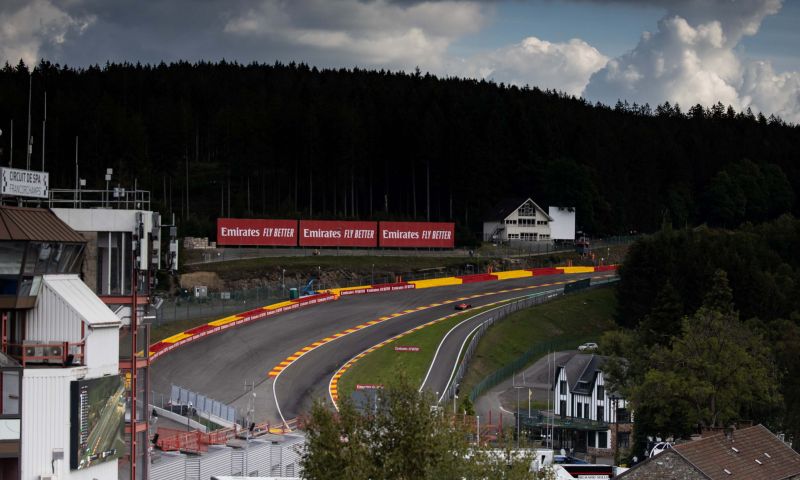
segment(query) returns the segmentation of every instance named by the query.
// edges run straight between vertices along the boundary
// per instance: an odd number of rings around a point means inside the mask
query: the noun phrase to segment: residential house
[[[761,424],[738,430],[732,429],[697,440],[677,445],[635,466],[617,477],[621,480],[776,480],[800,480],[800,455]]]

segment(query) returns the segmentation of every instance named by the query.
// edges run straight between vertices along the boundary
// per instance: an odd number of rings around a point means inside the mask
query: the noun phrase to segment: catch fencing
[[[554,341],[541,342],[535,345],[512,362],[489,374],[470,391],[468,399],[472,402],[482,394],[500,383],[511,376],[514,372],[518,372],[535,360],[550,352],[575,348],[576,342],[581,337],[575,336],[567,336]],[[618,282],[619,278],[604,279],[606,280],[591,281],[590,288],[593,288]],[[565,286],[565,291],[573,290]]]
[[[153,405],[178,414],[183,416],[192,417],[195,413],[200,412],[234,423],[236,422],[236,409],[229,405],[223,403],[201,394],[173,384],[168,398],[163,395],[153,392],[152,397],[153,401]]]

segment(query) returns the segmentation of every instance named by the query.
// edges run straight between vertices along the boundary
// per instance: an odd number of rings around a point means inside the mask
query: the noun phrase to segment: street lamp
[[[187,415],[187,431],[191,431],[190,425],[192,408],[193,408],[192,402],[188,402]]]
[[[516,392],[516,404],[517,407],[516,424],[517,448],[519,448],[520,438],[520,417],[521,413],[520,412],[519,391],[521,388],[525,388],[524,385],[520,385],[516,384],[515,375],[512,378],[512,385]],[[529,412],[530,410],[530,403],[529,404]],[[530,402],[530,397],[528,401]]]
[[[453,401],[453,410],[454,416],[455,416],[457,412],[456,407],[457,409],[456,401],[458,397],[459,389],[459,385],[457,382],[454,386]]]
[[[618,412],[618,403],[619,397],[615,393],[610,396],[611,401],[612,399],[613,409],[613,413],[615,433],[614,436],[613,443],[614,459],[615,463],[619,463],[618,460],[618,427],[619,423]]]
[[[107,205],[109,202],[109,183],[111,179],[113,173],[113,169],[112,168],[108,168],[107,167],[105,176],[106,186],[105,193],[106,201]]]

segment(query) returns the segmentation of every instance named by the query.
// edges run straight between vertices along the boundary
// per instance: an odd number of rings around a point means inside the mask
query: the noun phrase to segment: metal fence
[[[233,407],[206,396],[173,384],[171,387],[171,392],[169,397],[153,392],[152,395],[152,404],[163,409],[168,410],[183,416],[191,416],[196,412],[201,412],[212,415],[230,422],[236,422],[236,409]]]
[[[563,291],[553,291],[531,295],[523,299],[509,303],[493,311],[493,316],[482,323],[478,329],[472,336],[465,352],[446,394],[449,398],[453,398],[457,388],[466,372],[468,365],[472,359],[477,346],[485,332],[495,323],[505,318],[514,313],[551,300],[564,294]]]
[[[302,293],[310,279],[286,278],[284,282],[279,281],[267,282],[262,286],[250,289],[223,291],[225,292],[207,292],[203,297],[196,297],[191,289],[184,295],[165,299],[154,311],[152,323],[156,324],[167,323],[178,320],[216,318],[222,317],[289,299],[289,289],[295,288]],[[310,288],[313,292],[328,289],[390,283],[401,281],[423,280],[454,276],[482,273],[477,264],[467,264],[463,266],[450,268],[434,268],[407,274],[386,274],[386,273],[356,276],[344,280],[340,279],[335,282],[315,279]]]
[[[473,402],[482,394],[511,376],[515,372],[519,371],[536,359],[547,353],[574,347],[579,337],[575,336],[565,336],[556,341],[547,341],[538,343],[524,353],[514,361],[489,374],[482,380],[470,391],[469,396],[470,401]],[[591,287],[597,287],[617,282],[618,278],[609,279],[591,282]]]
[[[360,256],[391,257],[395,256],[472,257],[506,257],[536,255],[544,255],[552,253],[575,251],[573,242],[533,241],[534,242],[513,240],[509,242],[493,244],[487,242],[479,249],[460,247],[452,249],[408,249],[374,248],[370,249],[348,248],[271,247],[229,247],[187,250],[184,264],[188,265],[220,262],[224,261],[270,257],[342,256]],[[641,236],[629,235],[589,239],[592,249],[604,248],[616,245],[630,244]]]

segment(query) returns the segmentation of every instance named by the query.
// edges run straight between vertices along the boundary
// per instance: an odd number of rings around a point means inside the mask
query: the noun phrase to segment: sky
[[[794,0],[245,0],[1,0],[0,5],[0,60],[15,64],[22,58],[30,66],[42,59],[79,68],[108,62],[215,61],[223,59],[245,63],[302,62],[320,67],[355,67],[409,71],[416,69],[441,76],[469,77],[556,90],[612,105],[621,99],[642,104],[680,103],[684,110],[697,103],[707,106],[717,103],[779,116],[790,123],[800,123],[800,3]]]

